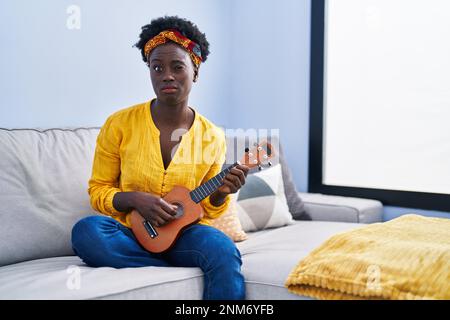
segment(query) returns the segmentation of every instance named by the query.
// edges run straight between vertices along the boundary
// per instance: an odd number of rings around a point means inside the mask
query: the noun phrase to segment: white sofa
[[[97,214],[90,206],[86,187],[90,175],[98,128],[37,130],[33,129],[0,129],[0,218],[0,299],[202,299],[203,277],[200,268],[170,268],[152,267],[119,269],[109,268],[89,268],[72,251],[70,240],[71,229],[74,223],[84,216]],[[250,233],[248,240],[237,243],[243,258],[242,271],[246,280],[247,299],[304,299],[308,298],[289,293],[284,285],[287,276],[299,260],[333,234],[361,226],[357,223],[369,223],[382,221],[382,203],[374,200],[300,193],[305,209],[313,221],[299,221],[287,226]]]

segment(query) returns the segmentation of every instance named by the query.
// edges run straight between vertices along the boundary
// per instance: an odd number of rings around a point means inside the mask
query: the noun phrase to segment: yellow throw
[[[425,217],[413,214],[408,214],[387,222],[366,225],[350,231],[336,234],[314,250],[295,267],[288,277],[285,284],[290,292],[320,299],[450,299],[450,219]]]

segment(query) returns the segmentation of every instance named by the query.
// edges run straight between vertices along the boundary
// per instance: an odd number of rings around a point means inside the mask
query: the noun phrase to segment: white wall
[[[305,191],[307,187],[309,24],[309,0],[286,0],[279,2],[264,0],[227,0],[177,0],[167,3],[159,1],[53,0],[30,1],[20,0],[1,0],[0,5],[0,32],[2,40],[0,87],[0,127],[15,128],[27,127],[100,126],[109,114],[117,110],[146,100],[154,96],[147,70],[137,49],[131,46],[137,41],[141,26],[149,23],[152,18],[167,14],[175,14],[193,20],[206,35],[211,45],[211,53],[206,63],[201,67],[199,81],[193,88],[190,103],[211,120],[225,128],[260,129],[281,129],[280,134],[299,189]],[[73,4],[80,8],[81,26],[79,30],[67,29],[68,7]]]
[[[310,37],[310,0],[286,0],[282,1],[260,0],[233,0],[231,21],[232,47],[232,57],[230,67],[231,78],[230,99],[234,111],[229,125],[242,128],[253,128],[280,129],[280,138],[299,191],[307,191],[308,157],[309,97],[309,59]]]
[[[149,23],[151,19],[165,14],[182,16],[194,21],[207,36],[211,44],[211,54],[207,62],[202,66],[198,84],[193,89],[190,102],[202,113],[216,119],[216,111],[221,111],[227,84],[226,71],[229,54],[229,33],[224,26],[228,25],[230,7],[225,1],[195,0],[190,1],[176,0],[168,2],[135,0],[131,1],[109,0],[42,0],[38,1],[18,0],[1,0],[0,5],[0,34],[2,39],[0,57],[0,127],[16,128],[27,127],[95,126],[102,125],[107,116],[117,110],[149,99],[154,96],[147,69],[141,58],[140,51],[132,46],[138,39],[142,26]],[[67,29],[67,21],[72,15],[66,11],[73,3],[80,8],[81,29]]]

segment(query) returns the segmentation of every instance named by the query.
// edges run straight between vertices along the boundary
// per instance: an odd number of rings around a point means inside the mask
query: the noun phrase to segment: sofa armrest
[[[383,207],[381,202],[377,200],[339,196],[319,194],[320,193],[302,193],[298,193],[304,204],[304,208],[307,214],[314,220],[346,222],[361,223],[368,223],[381,222],[383,214]]]

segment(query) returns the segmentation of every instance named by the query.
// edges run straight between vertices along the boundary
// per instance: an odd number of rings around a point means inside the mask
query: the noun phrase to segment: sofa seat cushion
[[[92,268],[87,266],[76,256],[66,256],[28,261],[6,266],[0,268],[0,298],[5,299],[98,299],[124,295],[134,299],[202,299],[203,275],[199,268],[177,268],[151,267],[118,269],[105,267],[99,268]],[[79,287],[75,278],[78,271],[74,267],[79,269],[80,278]]]
[[[29,261],[0,267],[0,299],[168,299],[201,299],[203,290],[203,274],[199,268],[177,268],[151,267],[118,269],[110,268],[89,268],[77,256],[63,256]],[[362,226],[361,224],[317,221],[295,221],[293,225],[249,233],[249,239],[237,244],[243,259],[242,271],[246,280],[247,299],[306,299],[306,297],[295,295],[288,292],[284,285],[286,278],[299,261],[312,250],[334,234]],[[77,271],[80,276],[80,282],[76,281]]]
[[[243,257],[243,262],[242,271],[246,279],[247,299],[253,300],[264,299],[309,299],[309,298],[293,294],[288,292],[285,286],[285,281],[292,270],[302,258],[306,257],[310,252],[331,236],[337,233],[363,226],[362,224],[319,221],[295,221],[294,224],[279,228],[265,230],[253,233],[249,233],[250,238],[243,242],[237,244]]]

